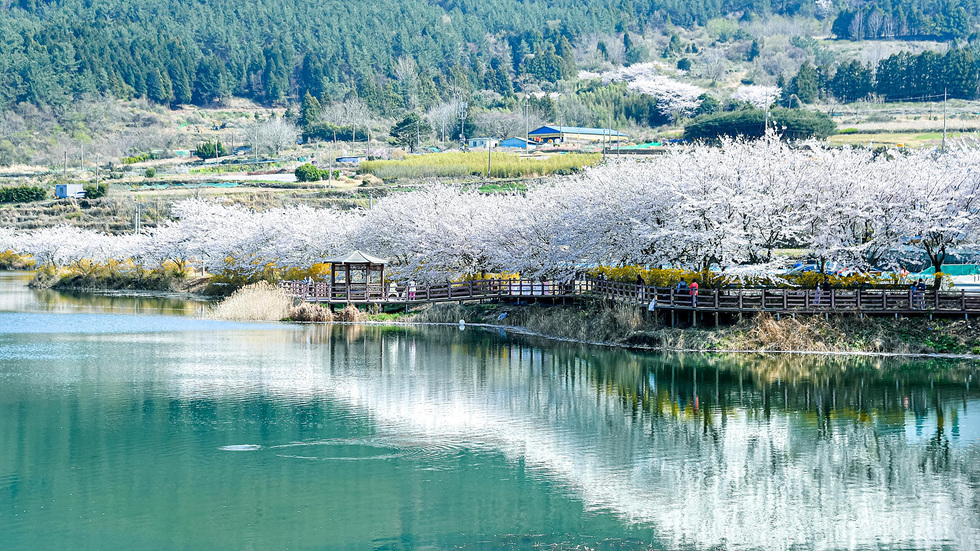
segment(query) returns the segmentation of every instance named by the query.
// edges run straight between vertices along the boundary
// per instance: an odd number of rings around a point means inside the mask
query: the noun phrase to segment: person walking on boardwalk
[[[823,297],[827,299],[829,305],[833,305],[830,302],[832,290],[831,284],[829,280],[829,277],[825,276],[823,283],[821,284],[821,288]]]
[[[410,280],[408,283],[408,300],[415,300],[417,288],[416,290],[416,284],[414,280]]]
[[[916,301],[918,309],[925,310],[925,304],[926,284],[924,280],[920,279],[916,286]]]
[[[695,278],[690,285],[691,305],[695,309],[697,306],[699,286],[698,282]]]

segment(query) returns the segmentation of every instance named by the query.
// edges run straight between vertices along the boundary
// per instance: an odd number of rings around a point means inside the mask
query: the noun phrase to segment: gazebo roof
[[[325,260],[324,263],[337,264],[386,264],[387,260],[370,255],[357,250],[356,250],[344,255]]]

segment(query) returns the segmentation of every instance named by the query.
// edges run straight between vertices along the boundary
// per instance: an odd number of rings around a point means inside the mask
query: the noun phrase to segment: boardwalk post
[[[831,290],[830,299],[830,307],[832,310],[835,308],[836,300],[835,302],[836,293],[836,289],[832,288]]]
[[[783,289],[783,309],[785,312],[788,308],[788,304],[787,299],[788,291],[787,289]]]
[[[804,292],[804,310],[809,312],[810,308],[810,291],[811,290],[807,289]]]
[[[472,298],[473,298],[474,294],[473,293],[473,281],[471,280],[469,280],[469,297]]]
[[[887,291],[886,289],[882,289],[882,308],[883,310],[887,310]]]

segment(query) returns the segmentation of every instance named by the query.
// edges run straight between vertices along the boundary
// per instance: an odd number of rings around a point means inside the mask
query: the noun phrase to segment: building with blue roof
[[[536,142],[541,143],[547,142],[560,143],[576,142],[581,143],[608,142],[628,142],[628,135],[613,129],[546,125],[529,132],[529,137]]]
[[[533,142],[527,142],[524,138],[518,137],[512,137],[504,140],[500,142],[500,147],[504,148],[525,149],[532,149],[535,147]]]

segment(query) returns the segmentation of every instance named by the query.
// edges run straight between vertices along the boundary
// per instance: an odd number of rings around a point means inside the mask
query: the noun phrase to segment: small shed
[[[342,156],[336,158],[336,163],[352,164],[356,164],[360,163],[361,159],[359,156]]]
[[[61,198],[85,198],[85,193],[83,185],[79,184],[60,184],[56,185],[55,192],[56,197]]]
[[[489,137],[481,137],[479,138],[470,138],[468,141],[468,147],[472,149],[484,149],[488,147],[494,147],[498,145],[497,140]]]
[[[380,300],[384,299],[384,271],[387,260],[356,250],[348,254],[325,260],[331,267],[331,299],[338,300],[357,301]]]

